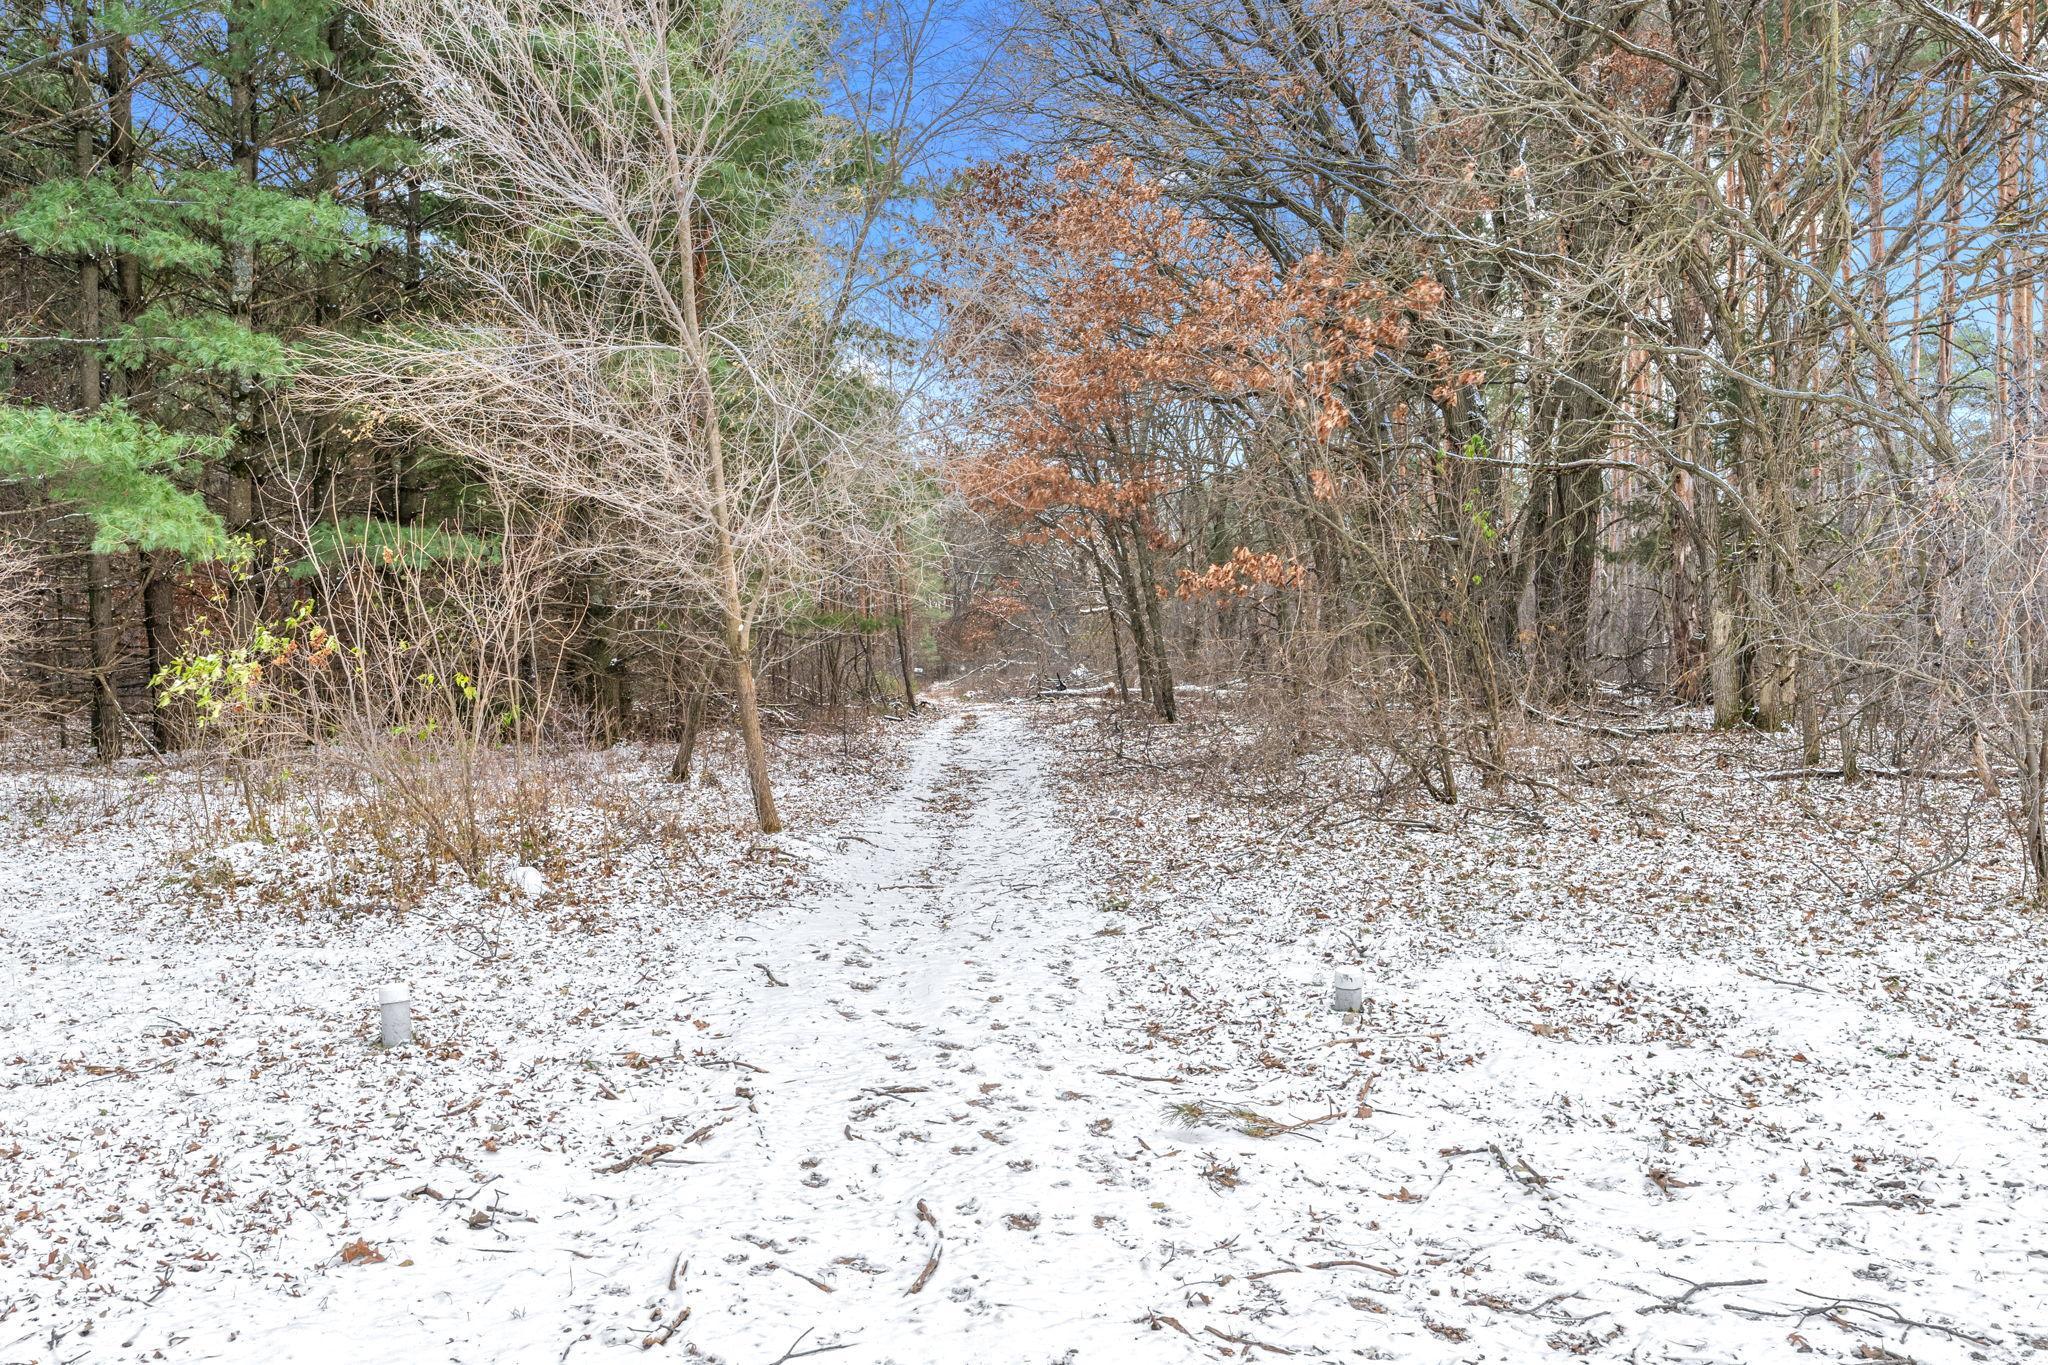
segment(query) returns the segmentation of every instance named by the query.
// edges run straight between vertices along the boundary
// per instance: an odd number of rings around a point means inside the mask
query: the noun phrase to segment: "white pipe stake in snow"
[[[378,988],[376,996],[381,1015],[381,1043],[388,1048],[398,1046],[411,1041],[412,1029],[409,991],[405,986],[393,984]]]
[[[1363,997],[1362,993],[1363,985],[1362,975],[1354,971],[1339,970],[1333,974],[1332,983],[1331,1011],[1336,1012],[1354,1012],[1362,1009]]]

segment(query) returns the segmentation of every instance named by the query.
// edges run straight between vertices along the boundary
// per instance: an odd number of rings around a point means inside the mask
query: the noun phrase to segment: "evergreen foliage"
[[[76,506],[93,523],[92,551],[105,554],[124,549],[169,550],[193,559],[238,555],[219,519],[198,495],[178,486],[194,462],[219,454],[222,438],[171,433],[131,413],[124,404],[115,401],[86,416],[64,413],[42,406],[0,405],[0,477],[35,479],[44,483],[53,497]]]

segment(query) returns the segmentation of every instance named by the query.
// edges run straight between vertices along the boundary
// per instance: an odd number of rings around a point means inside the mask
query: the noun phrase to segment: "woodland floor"
[[[952,702],[863,739],[791,736],[778,759],[794,835],[753,838],[731,756],[716,788],[658,783],[664,754],[627,748],[588,761],[535,903],[448,877],[393,883],[330,808],[267,841],[234,840],[193,776],[15,763],[0,788],[0,1361],[541,1362],[662,1357],[762,1365],[827,1352],[836,1365],[1182,1361],[1290,1355],[1307,1360],[2048,1361],[2048,1008],[2039,922],[2016,898],[2011,854],[1983,811],[1900,819],[1898,786],[1757,781],[1783,755],[1766,743],[1679,734],[1636,743],[1558,736],[1543,780],[1448,807],[1368,798],[1377,774],[1333,751],[1274,766],[1242,725],[1143,726],[1098,705]],[[386,980],[413,987],[419,1040],[377,1050],[371,989]],[[1368,979],[1362,1014],[1324,1010],[1331,967],[1358,964]]]

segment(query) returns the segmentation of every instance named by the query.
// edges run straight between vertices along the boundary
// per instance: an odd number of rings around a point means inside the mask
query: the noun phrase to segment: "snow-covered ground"
[[[537,902],[448,880],[385,903],[336,874],[318,841],[210,844],[195,837],[177,781],[16,768],[0,784],[0,1361],[541,1361],[658,1356],[762,1365],[828,1351],[835,1362],[1127,1362],[1259,1357],[1515,1362],[1574,1356],[1651,1361],[2048,1359],[2048,1171],[2038,936],[1994,841],[1908,888],[1880,854],[1933,863],[1897,845],[1879,792],[1750,782],[1716,741],[1671,740],[1647,769],[1428,809],[1349,800],[1340,767],[1238,772],[1229,728],[1112,725],[1094,704],[949,706],[865,749],[794,740],[781,765],[795,835],[744,835],[744,787],[669,788],[657,754],[617,755],[584,838],[560,855]],[[418,1040],[378,1050],[371,991],[387,980],[413,988]],[[1362,1013],[1324,1010],[1333,965],[1366,970]]]

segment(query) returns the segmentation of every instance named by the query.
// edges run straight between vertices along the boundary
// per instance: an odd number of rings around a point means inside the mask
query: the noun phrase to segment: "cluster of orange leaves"
[[[1658,32],[1649,35],[1643,51],[1615,50],[1606,53],[1595,63],[1596,79],[1608,101],[1614,108],[1637,113],[1654,113],[1667,105],[1677,84],[1677,71],[1669,61],[1659,59],[1659,54],[1669,57],[1670,39],[1668,33]]]
[[[993,643],[1001,629],[1031,610],[1031,605],[1018,595],[1021,586],[1013,579],[1000,579],[992,590],[974,592],[967,603],[941,631],[942,641],[947,649],[961,655],[977,654]]]
[[[1359,273],[1346,256],[1312,254],[1284,273],[1210,222],[1176,204],[1129,161],[1106,149],[1061,163],[1048,178],[1017,159],[978,169],[938,236],[941,253],[968,284],[949,300],[953,361],[987,384],[977,419],[990,431],[991,446],[955,465],[955,478],[970,502],[1006,513],[1036,538],[1086,533],[1087,517],[1149,529],[1149,507],[1172,484],[1168,458],[1152,449],[1156,416],[1251,399],[1304,420],[1316,441],[1327,441],[1351,420],[1342,392],[1381,352],[1406,349],[1414,321],[1439,308],[1445,291],[1426,277],[1397,292]],[[1425,359],[1441,395],[1477,378],[1432,351]]]
[[[1093,514],[1105,520],[1142,525],[1151,502],[1166,489],[1163,478],[1091,466],[1084,468],[1021,455],[962,458],[953,465],[954,483],[971,502],[984,506],[1005,506],[1029,514],[1029,524],[1018,538],[1026,543],[1086,535],[1081,514]]]
[[[289,666],[308,672],[324,667],[334,660],[340,643],[325,627],[316,623],[311,628],[303,655],[300,642],[296,637],[286,639],[269,661],[254,661],[249,667],[246,682],[252,688],[264,679],[267,673],[279,671]]]
[[[1270,552],[1257,552],[1241,545],[1234,549],[1228,561],[1211,565],[1200,573],[1182,568],[1176,593],[1184,600],[1200,597],[1245,595],[1257,586],[1298,588],[1304,583],[1308,570],[1296,560]]]

